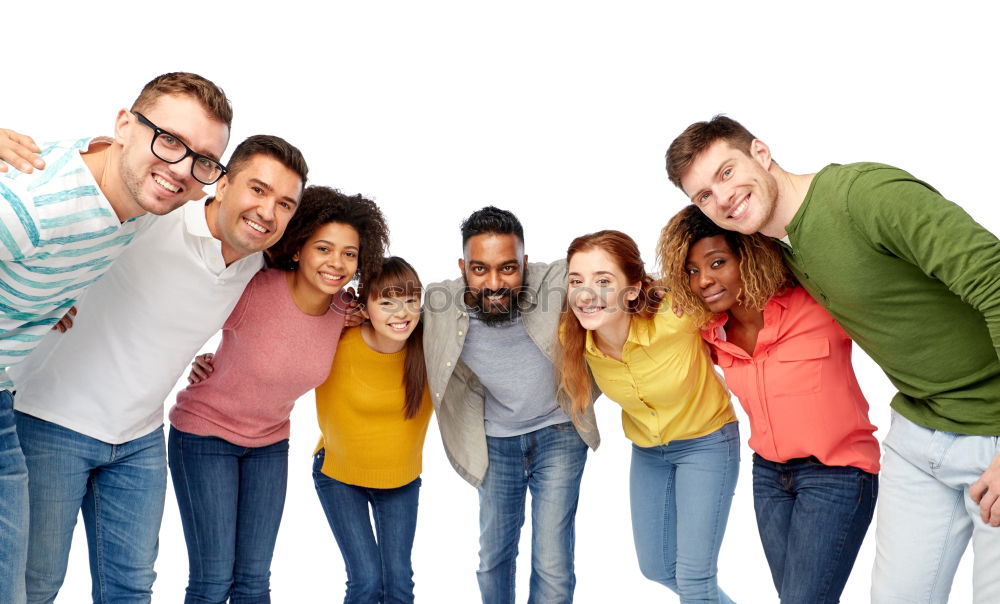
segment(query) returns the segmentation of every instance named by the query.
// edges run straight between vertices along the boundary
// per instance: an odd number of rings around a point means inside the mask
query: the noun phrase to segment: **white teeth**
[[[336,275],[328,273],[320,272],[321,277],[325,279],[336,281],[340,281],[343,277],[340,275]]]
[[[154,181],[162,187],[174,193],[179,192],[180,188],[171,184],[157,175],[153,175]]]
[[[249,226],[255,230],[262,233],[266,233],[269,231],[265,227],[255,222],[248,219],[244,218],[244,222]]]
[[[586,308],[580,308],[581,312],[588,314],[590,314],[596,312],[600,310],[600,308],[596,307],[588,307]]]
[[[404,322],[400,323],[388,323],[388,326],[395,330],[400,331],[405,330],[408,326],[410,322]]]

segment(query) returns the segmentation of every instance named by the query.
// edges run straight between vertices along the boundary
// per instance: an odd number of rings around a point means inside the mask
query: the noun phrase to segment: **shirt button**
[[[441,394],[440,393],[436,393],[435,395],[437,398],[441,398]]]
[[[451,367],[452,363],[450,361],[445,363],[446,367]]]
[[[809,279],[810,278],[808,274],[809,273],[803,273],[803,274],[805,278],[805,279]]]
[[[463,331],[459,330],[457,333],[458,336],[462,336],[463,335]]]

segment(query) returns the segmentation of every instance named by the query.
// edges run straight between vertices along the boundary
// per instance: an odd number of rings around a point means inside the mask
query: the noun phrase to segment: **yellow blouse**
[[[626,436],[638,446],[649,447],[668,444],[672,441],[697,438],[713,432],[736,419],[727,390],[714,371],[707,347],[693,321],[687,315],[680,318],[673,314],[669,296],[661,305],[658,313],[650,319],[632,318],[620,362],[606,355],[596,346],[592,332],[588,331],[585,347],[585,357],[597,384],[606,396],[622,407],[622,423]]]

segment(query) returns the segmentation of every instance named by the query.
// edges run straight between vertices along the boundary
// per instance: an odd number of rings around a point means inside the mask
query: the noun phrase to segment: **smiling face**
[[[627,303],[637,299],[641,283],[629,283],[621,268],[612,256],[600,248],[591,248],[573,254],[569,261],[568,270],[568,304],[580,323],[585,329],[595,331],[614,330],[619,332],[623,329],[627,332],[630,319]]]
[[[217,185],[215,200],[205,208],[212,235],[221,241],[224,260],[229,264],[238,259],[266,249],[280,239],[295,211],[303,190],[302,181],[299,175],[279,161],[266,155],[259,154],[253,156],[243,164],[237,173],[224,176]]]
[[[702,299],[711,311],[715,313],[726,312],[741,303],[743,283],[739,266],[739,259],[733,251],[723,235],[702,238],[691,246],[688,253],[686,265],[691,290]]]
[[[366,303],[366,310],[375,341],[375,347],[381,351],[397,351],[402,349],[407,339],[416,327],[420,319],[420,307],[421,299],[418,291],[408,295],[401,292],[386,296],[370,298]]]
[[[516,316],[517,312],[516,298],[523,284],[524,268],[527,262],[527,256],[523,254],[523,245],[515,234],[484,233],[470,237],[465,246],[465,258],[459,260],[459,265],[469,289],[465,297],[466,304],[476,309],[485,321],[501,321]]]
[[[292,285],[293,290],[301,292],[306,297],[313,299],[332,296],[340,291],[357,273],[360,242],[358,233],[352,226],[332,221],[321,226],[308,238],[300,250],[293,258],[299,264],[293,272]]]
[[[150,150],[155,131],[138,121],[134,114],[122,109],[116,121],[116,142],[122,145],[119,168],[127,206],[124,210],[125,215],[136,215],[146,212],[158,215],[166,214],[187,202],[202,196],[202,185],[191,174],[192,157],[188,157],[177,163],[170,164],[157,158]],[[187,95],[162,95],[143,111],[144,115],[158,127],[182,141],[194,151],[219,161],[224,153],[229,137],[229,128],[223,123],[212,118],[197,100]]]
[[[773,225],[778,198],[778,187],[776,179],[768,171],[771,161],[769,150],[762,141],[755,139],[748,154],[732,146],[726,140],[718,140],[693,160],[681,179],[682,188],[692,201],[718,226],[745,234],[760,232],[774,236],[784,235],[784,225]]]

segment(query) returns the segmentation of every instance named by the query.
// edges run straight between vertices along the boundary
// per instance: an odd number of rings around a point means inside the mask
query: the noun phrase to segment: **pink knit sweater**
[[[189,386],[178,394],[176,404],[169,413],[170,424],[182,431],[204,436],[215,436],[238,446],[257,447],[273,444],[289,437],[289,418],[295,400],[325,381],[330,369],[344,321],[344,315],[339,303],[322,316],[311,316],[298,309],[291,297],[284,271],[271,269],[260,272],[252,279],[223,327],[222,340],[214,359],[214,370],[207,379]]]

